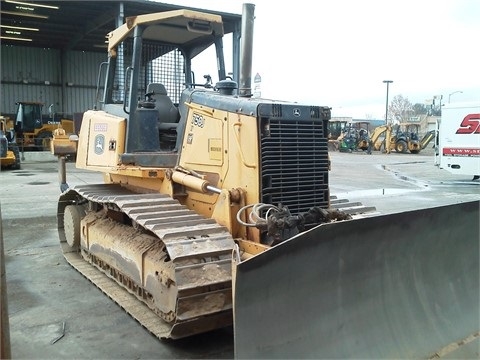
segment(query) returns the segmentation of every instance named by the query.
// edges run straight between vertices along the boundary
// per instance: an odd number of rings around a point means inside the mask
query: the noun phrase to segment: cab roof
[[[211,14],[192,10],[183,9],[136,16],[127,18],[123,25],[108,34],[108,51],[110,55],[122,40],[133,36],[137,27],[143,27],[142,38],[145,40],[150,40],[167,44],[176,45],[193,53],[192,57],[207,48],[213,43],[216,36],[223,36],[224,32],[222,18],[220,15]]]

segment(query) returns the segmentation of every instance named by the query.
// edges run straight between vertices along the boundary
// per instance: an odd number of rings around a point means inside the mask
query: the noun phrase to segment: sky
[[[165,0],[160,2],[232,13],[241,14],[245,2],[255,4],[255,11],[252,78],[258,73],[261,77],[261,94],[264,98],[293,101],[315,105],[330,106],[334,117],[344,116],[359,119],[383,119],[385,115],[387,85],[382,81],[393,80],[389,85],[389,103],[396,94],[405,97],[413,104],[417,103],[426,104],[435,96],[443,96],[442,102],[480,101],[480,0],[316,0],[298,0],[291,2],[267,0]]]

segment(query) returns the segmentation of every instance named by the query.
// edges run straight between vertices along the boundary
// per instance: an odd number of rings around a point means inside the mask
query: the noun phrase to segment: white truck
[[[480,102],[470,103],[462,103],[446,104],[442,109],[442,117],[437,122],[437,136],[435,158],[435,165],[442,169],[446,170],[453,174],[466,175],[474,176],[472,180],[476,180],[480,178]]]

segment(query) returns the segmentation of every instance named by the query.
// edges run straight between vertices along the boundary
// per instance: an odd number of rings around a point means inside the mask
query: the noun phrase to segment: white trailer
[[[445,104],[442,108],[442,116],[437,122],[437,136],[435,158],[435,163],[440,169],[444,169],[453,174],[466,175],[473,176],[473,180],[480,178],[480,101],[473,103],[463,103]]]

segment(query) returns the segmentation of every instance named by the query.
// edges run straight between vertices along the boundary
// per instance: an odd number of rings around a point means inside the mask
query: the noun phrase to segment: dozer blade
[[[235,358],[303,358],[408,359],[450,357],[462,353],[464,358],[479,358],[480,303],[479,288],[479,201],[320,225],[237,265],[234,271],[234,316]],[[465,355],[467,349],[473,353]]]

